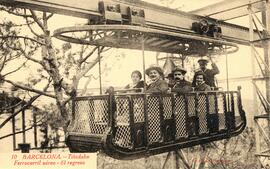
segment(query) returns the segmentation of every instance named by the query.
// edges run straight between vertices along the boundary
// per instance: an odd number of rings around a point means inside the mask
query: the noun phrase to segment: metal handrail
[[[89,124],[95,125],[84,128],[88,130],[81,133],[76,133],[76,131],[69,131],[68,144],[73,152],[76,151],[82,152],[82,149],[75,149],[83,145],[84,152],[91,151],[97,151],[101,149],[114,158],[126,159],[143,157],[147,154],[156,154],[168,151],[192,146],[232,137],[241,133],[244,129],[246,125],[246,119],[244,110],[242,108],[241,95],[240,91],[211,91],[207,92],[171,93],[162,94],[138,93],[129,94],[131,93],[119,94],[111,93],[102,97],[98,96],[84,97],[73,101],[86,101],[87,105],[92,107],[87,109],[83,108],[82,110],[96,111],[107,118],[98,117],[102,122],[92,120]],[[80,118],[82,118],[78,124],[80,126],[85,126],[82,124],[86,117],[94,118],[95,114],[87,115],[89,112],[84,111],[81,117],[78,116],[79,112],[74,113]],[[108,102],[108,107],[99,109],[92,106],[96,106],[105,105],[93,100],[103,99],[104,102]],[[188,106],[193,106],[188,104],[188,97],[192,97],[195,107],[188,109]],[[174,107],[181,102],[186,106],[183,107]],[[177,127],[180,127],[185,132],[181,134]],[[210,101],[211,96],[211,113],[209,108]],[[195,114],[190,114],[189,110],[194,111]],[[182,122],[178,120],[183,118],[186,120]],[[199,104],[203,104],[201,108],[198,108]],[[207,125],[203,128],[199,125]],[[176,98],[181,99],[176,102]],[[240,114],[235,114],[237,110]],[[218,122],[223,119],[224,122]],[[235,117],[240,116],[240,118]]]

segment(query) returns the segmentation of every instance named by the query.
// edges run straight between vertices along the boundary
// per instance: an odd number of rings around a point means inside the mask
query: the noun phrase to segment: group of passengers
[[[167,92],[169,89],[173,92],[179,92],[202,91],[209,91],[216,88],[215,81],[215,75],[219,73],[219,69],[218,68],[211,58],[209,59],[202,58],[198,60],[200,68],[195,72],[192,83],[185,79],[185,75],[188,71],[182,67],[175,67],[172,71],[168,76],[173,78],[167,82],[164,78],[164,72],[162,68],[156,65],[150,66],[145,72],[148,77],[149,77],[150,81],[148,85],[143,82],[142,78],[142,74],[138,71],[133,71],[131,75],[132,83],[126,86],[125,89],[130,89],[145,88],[147,93],[157,93],[155,92],[162,93]],[[210,59],[212,68],[211,69],[206,68]]]

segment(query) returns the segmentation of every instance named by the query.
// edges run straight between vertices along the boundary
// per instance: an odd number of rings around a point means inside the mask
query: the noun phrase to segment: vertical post
[[[101,54],[100,45],[98,48],[98,55],[99,69],[99,80],[100,90],[100,94],[102,94],[102,81],[101,77],[102,79],[101,72]]]
[[[37,147],[37,126],[36,122],[37,123],[35,110],[33,113],[33,121],[34,125],[33,123],[34,129],[34,146]]]
[[[141,46],[142,52],[143,66],[143,74],[144,84],[146,82],[145,67],[145,50],[144,52],[145,48],[145,42],[144,35],[142,35],[142,39],[141,44],[142,42]],[[144,85],[144,92],[146,89],[146,85]]]
[[[22,132],[23,136],[23,143],[26,143],[26,138],[25,125],[25,110],[22,110],[22,130],[23,134]]]
[[[228,46],[225,46],[226,58],[226,81],[227,91],[229,91],[229,74],[228,61],[227,47]]]
[[[159,65],[159,57],[160,53],[156,52],[156,64]]]
[[[184,64],[185,57],[183,55],[181,58],[181,64],[184,69],[185,66],[185,62]]]
[[[252,42],[254,41],[253,28],[253,20],[252,11],[249,9],[251,9],[251,5],[250,4],[248,8],[249,10],[249,26],[250,42],[251,58],[252,71],[252,75],[253,79],[254,79],[256,75],[255,66],[255,57],[254,44]],[[257,98],[256,89],[254,85],[253,87],[253,94],[254,102],[253,100],[254,108],[254,116],[257,115]]]
[[[12,126],[13,140],[13,150],[16,150],[16,133],[15,135],[16,129],[15,118],[13,115],[12,120]],[[14,114],[14,110],[15,111],[13,107],[11,111],[12,111],[12,114]]]
[[[175,169],[180,169],[179,166],[180,168],[179,163],[179,156],[177,154],[177,150],[175,150],[174,152],[174,156],[175,160],[174,158],[175,162]]]
[[[252,74],[252,79],[254,79],[256,75],[255,66],[255,54],[254,47],[255,47],[253,43],[254,39],[253,22],[253,18],[251,9],[251,5],[248,6],[249,16],[249,26],[250,42],[251,56]],[[255,135],[256,149],[256,153],[259,154],[260,152],[260,136],[258,128],[254,122],[253,120],[252,123],[253,128],[254,126],[255,131]],[[256,88],[253,84],[253,105],[254,109],[253,116],[254,117],[258,115],[257,95],[256,91]],[[253,119],[256,120],[256,118]]]
[[[269,103],[270,101],[270,70],[267,68],[270,67],[270,41],[268,40],[267,40],[263,42],[264,56],[264,60],[266,65],[265,66],[265,80],[266,94],[266,98]],[[262,21],[263,25],[265,25],[266,30],[267,34],[265,38],[267,38],[268,35],[269,37],[270,29],[270,2],[268,1],[266,1],[265,7],[266,7],[265,11],[262,11]],[[270,111],[269,113],[270,107],[268,104],[268,112],[266,112],[269,116],[270,118]],[[268,125],[270,128],[270,120],[268,120]]]

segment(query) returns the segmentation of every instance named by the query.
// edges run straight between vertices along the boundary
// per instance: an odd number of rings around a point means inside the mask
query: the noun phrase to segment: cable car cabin
[[[90,152],[103,151],[112,157],[122,159],[143,157],[147,155],[152,155],[178,149],[202,144],[235,136],[239,134],[244,130],[246,123],[245,114],[242,108],[240,91],[232,91],[228,92],[220,91],[212,91],[208,92],[172,93],[163,94],[129,93],[111,93],[107,95],[83,97],[78,97],[73,99],[72,110],[72,119],[68,128],[67,139],[67,144],[72,152]],[[184,56],[192,56],[196,57],[234,53],[239,49],[237,44],[222,39],[222,30],[215,20],[209,18],[201,20],[203,18],[193,16],[184,22],[190,23],[189,27],[182,29],[178,29],[178,27],[162,27],[146,20],[152,13],[152,5],[143,8],[137,5],[131,6],[127,4],[121,4],[117,2],[100,1],[98,8],[102,18],[94,17],[89,20],[90,25],[78,25],[70,27],[60,28],[54,31],[54,37],[67,42],[102,47],[122,48],[129,49],[142,50],[143,60],[143,69],[145,72],[145,58],[144,51],[149,51],[169,53]],[[88,38],[82,38],[81,33],[86,33]],[[100,62],[100,50],[98,50],[99,64]],[[158,6],[157,9],[163,11]]]
[[[241,133],[244,129],[246,125],[246,120],[245,113],[242,107],[240,89],[237,91],[231,91],[227,92],[221,91],[197,92],[183,93],[153,94],[137,93],[133,94],[129,93],[121,94],[111,94],[99,96],[79,97],[73,99],[72,110],[72,121],[68,128],[67,144],[72,152],[90,152],[103,151],[114,158],[125,159],[130,159],[143,157],[147,155],[151,155],[202,144],[235,136]]]

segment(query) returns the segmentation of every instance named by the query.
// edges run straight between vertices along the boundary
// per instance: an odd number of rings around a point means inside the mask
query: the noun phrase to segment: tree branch
[[[17,84],[9,80],[5,79],[3,79],[4,81],[14,86],[23,90],[24,90],[36,93],[40,95],[41,95],[53,98],[55,99],[56,97],[55,95],[49,94],[43,91],[31,88],[23,85]]]
[[[28,108],[35,100],[41,96],[40,94],[38,95],[37,95],[33,97],[24,105],[19,109],[13,113],[13,114],[3,121],[0,125],[0,129],[14,117],[22,111]]]
[[[43,43],[35,39],[29,37],[23,36],[14,36],[7,35],[3,36],[0,36],[0,39],[10,39],[8,38],[20,39],[29,40],[37,43],[41,45],[45,45],[45,43]]]
[[[1,62],[0,73],[2,71],[6,62],[7,58],[7,56],[5,54],[4,57],[2,64]],[[1,59],[2,59],[2,58],[1,57]]]
[[[13,15],[23,17],[30,17],[33,15],[27,15],[14,12],[15,11],[11,10],[15,8],[0,7],[0,11],[1,10]]]
[[[24,101],[24,99],[22,99],[22,100],[14,105],[8,106],[9,107],[0,108],[0,110],[10,110],[17,107],[17,106],[21,105]]]
[[[33,22],[29,22],[28,17],[24,18],[26,19],[26,22],[29,29],[34,35],[40,38],[42,37],[42,36],[35,32],[30,25],[31,24],[35,23],[34,22],[33,20]],[[25,12],[26,14],[26,9]]]
[[[81,93],[81,96],[85,95],[85,92],[86,94],[88,84],[91,82],[93,76],[94,77],[93,75],[92,75],[90,76],[89,76],[85,84],[84,83],[84,87]]]
[[[73,84],[73,86],[77,86],[77,83],[78,85],[80,79],[88,72],[89,72],[89,70],[93,68],[96,64],[97,62],[98,64],[99,58],[98,56],[96,59],[88,64],[87,67],[82,70],[81,70],[76,73],[76,77],[74,77]]]
[[[12,27],[20,27],[27,26],[27,23],[23,24],[15,24],[13,23]],[[6,26],[5,22],[3,25],[1,22],[0,26],[2,27]],[[31,24],[36,23],[34,21],[30,23],[28,24]]]
[[[48,21],[47,17],[47,13],[45,12],[43,12],[43,18],[42,16],[43,20],[43,26],[45,30],[48,30],[48,24],[47,19]]]
[[[41,119],[34,124],[24,130],[19,131],[14,133],[8,134],[4,136],[0,137],[0,140],[11,136],[25,132],[32,129],[34,126],[40,126],[43,124],[37,124],[40,122],[45,118],[43,118]]]
[[[55,13],[50,13],[46,18],[47,20],[51,18],[54,14]]]
[[[40,64],[43,68],[45,68],[44,64],[40,61],[29,56],[28,56],[22,48],[18,48],[12,47],[8,45],[7,44],[8,47],[14,50],[20,51],[24,56],[26,58],[32,61],[33,62]]]
[[[32,17],[34,20],[43,31],[45,32],[45,29],[43,24],[38,18],[36,14],[33,10],[30,9],[30,11],[32,15]]]
[[[32,105],[32,104],[35,100],[41,96],[41,94],[39,94],[33,97],[25,104],[19,109],[10,116],[5,120],[4,119],[4,123],[3,121],[1,125],[0,123],[0,129],[14,117],[22,111],[26,109],[31,105]],[[44,92],[48,90],[46,89],[48,89],[51,82],[51,78],[50,80],[49,78],[48,83],[44,88],[43,90]]]
[[[1,137],[0,136],[0,140],[11,136],[25,132],[32,129],[34,126],[29,126],[31,127],[27,128],[23,131],[24,130],[13,133],[5,135]]]
[[[109,51],[111,48],[112,50],[112,47],[108,47],[101,52],[103,53]]]
[[[21,66],[14,70],[7,73],[1,76],[3,76],[4,77],[10,74],[14,73],[18,71],[23,67],[25,66],[28,60],[26,60]]]
[[[21,54],[19,53],[17,53],[17,54],[13,56],[9,56],[9,58],[7,58],[6,63],[7,63],[14,60],[19,58]],[[10,53],[9,55],[11,55]]]
[[[84,63],[98,48],[98,46],[96,46],[93,50],[82,59],[79,61],[79,68],[83,62]]]
[[[83,54],[88,47],[87,45],[85,48],[85,45],[81,45],[81,48],[79,52],[79,61],[77,62],[80,62],[83,58]]]

